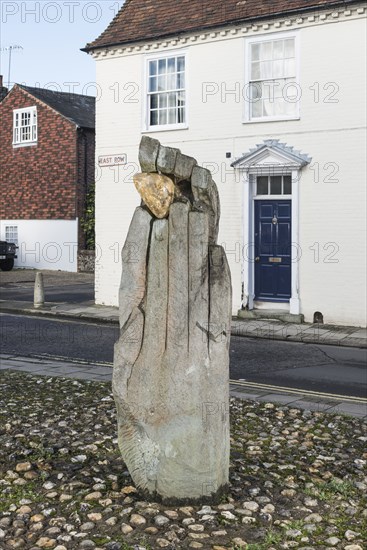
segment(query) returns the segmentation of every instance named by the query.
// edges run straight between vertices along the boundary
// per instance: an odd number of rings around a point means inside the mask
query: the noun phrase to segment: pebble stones
[[[151,501],[142,501],[134,488],[114,443],[116,415],[111,399],[111,388],[108,384],[78,382],[68,379],[43,379],[18,373],[1,373],[5,413],[9,419],[9,428],[0,427],[2,442],[0,446],[0,550],[42,550],[122,550],[127,547],[142,550],[161,548],[245,549],[247,545],[268,550],[312,550],[316,548],[343,550],[365,550],[365,535],[362,528],[367,515],[365,496],[366,473],[354,465],[356,459],[365,459],[365,425],[362,420],[307,411],[290,412],[286,407],[269,407],[251,402],[231,400],[232,442],[231,487],[227,498],[219,504],[174,507]],[[40,439],[47,440],[47,447],[55,447],[56,453],[42,456],[37,443]],[[44,497],[50,489],[69,495],[70,499],[57,498],[50,501]],[[256,445],[263,454],[250,457],[246,453],[247,448]],[[280,492],[287,488],[297,492],[291,500]],[[85,453],[86,459],[77,463],[71,458]],[[101,498],[88,500],[86,496],[100,492]],[[266,542],[270,534],[277,537],[272,545]],[[18,464],[30,464],[22,471],[16,471]],[[222,513],[232,513],[236,520],[225,518]],[[61,435],[59,426],[60,416],[65,423]],[[69,404],[64,408],[58,408],[60,400]],[[271,516],[271,522],[263,522],[263,515]],[[299,446],[288,446],[297,439]],[[305,442],[312,442],[312,447],[304,446]],[[317,474],[310,472],[313,467],[318,470]],[[271,465],[268,469],[263,466],[264,462]],[[287,467],[296,464],[296,470]],[[39,415],[42,405],[42,421]],[[29,471],[35,474],[28,478]]]

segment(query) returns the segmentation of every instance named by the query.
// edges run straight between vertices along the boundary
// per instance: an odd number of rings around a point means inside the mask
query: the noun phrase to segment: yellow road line
[[[353,396],[348,396],[336,394],[326,393],[287,387],[264,384],[252,382],[247,382],[236,380],[230,380],[231,385],[232,384],[263,390],[270,390],[274,393],[278,392],[276,391],[302,395],[320,397],[335,399],[346,400],[360,403],[367,404],[367,399]]]

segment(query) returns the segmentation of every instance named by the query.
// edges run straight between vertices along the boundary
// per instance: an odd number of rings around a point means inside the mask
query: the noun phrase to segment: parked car
[[[0,241],[0,269],[3,271],[9,271],[13,268],[14,264],[14,259],[17,258],[16,251],[17,247],[16,244],[5,241]]]

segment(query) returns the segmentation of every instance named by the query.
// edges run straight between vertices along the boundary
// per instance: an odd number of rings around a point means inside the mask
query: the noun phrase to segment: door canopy
[[[264,173],[270,170],[273,173],[283,173],[286,171],[299,170],[311,162],[312,159],[308,155],[296,150],[292,147],[280,142],[278,139],[268,139],[240,157],[230,165],[236,169],[244,170],[250,173]]]

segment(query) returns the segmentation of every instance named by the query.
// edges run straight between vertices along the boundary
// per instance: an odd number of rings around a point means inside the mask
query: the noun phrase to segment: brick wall
[[[10,93],[0,104],[0,181],[1,185],[0,204],[0,219],[30,219],[45,220],[58,219],[71,220],[78,216],[78,209],[76,197],[77,163],[77,132],[75,126],[53,110],[19,88],[14,88]],[[38,145],[14,148],[12,144],[13,126],[13,109],[29,107],[37,105],[38,125]]]

